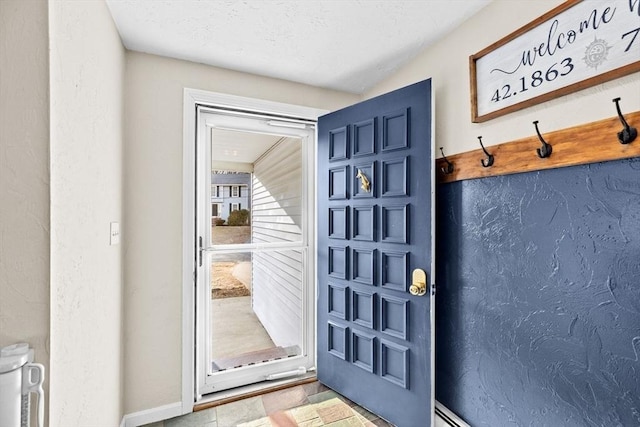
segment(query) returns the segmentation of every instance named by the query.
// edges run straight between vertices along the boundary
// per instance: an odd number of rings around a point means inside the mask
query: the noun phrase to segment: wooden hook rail
[[[622,144],[618,141],[617,134],[622,128],[619,118],[615,116],[610,118],[556,131],[544,133],[544,137],[553,147],[553,155],[546,158],[539,158],[535,151],[540,147],[540,141],[537,135],[488,147],[495,160],[491,167],[483,167],[481,161],[485,156],[482,148],[446,157],[455,166],[450,174],[445,174],[440,171],[448,165],[443,158],[436,159],[436,173],[439,184],[462,180],[518,173],[628,158],[640,156],[640,138],[629,144]],[[635,128],[640,128],[640,111],[626,114],[627,123]]]

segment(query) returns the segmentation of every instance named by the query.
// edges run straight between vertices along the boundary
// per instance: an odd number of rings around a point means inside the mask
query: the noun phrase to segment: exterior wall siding
[[[251,216],[252,220],[252,241],[256,243],[301,241],[302,237],[301,219],[302,215],[301,196],[302,164],[301,144],[293,139],[286,139],[255,164],[254,169]],[[301,308],[302,304],[302,254],[298,251],[279,251],[255,252],[253,256],[253,309],[276,345],[284,347],[300,343],[302,332]]]

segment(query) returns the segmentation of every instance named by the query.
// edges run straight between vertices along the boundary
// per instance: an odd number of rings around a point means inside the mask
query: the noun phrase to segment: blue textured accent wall
[[[436,398],[474,426],[640,426],[640,158],[625,160],[444,184],[437,189],[437,255],[438,293],[436,299]]]

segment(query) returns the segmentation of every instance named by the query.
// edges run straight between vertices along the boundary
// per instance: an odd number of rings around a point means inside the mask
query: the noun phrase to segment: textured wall
[[[51,172],[51,386],[50,427],[85,426],[118,426],[122,418],[122,289],[121,245],[110,246],[110,221],[122,221],[122,192],[123,94],[125,54],[113,21],[103,1],[58,1],[50,1]]]
[[[50,240],[49,177],[49,68],[48,43],[48,1],[1,0],[0,5],[0,347],[20,342],[28,342],[35,350],[36,361],[45,365],[47,377],[49,373],[49,244]],[[49,382],[47,378],[44,388],[47,395]]]
[[[637,426],[640,421],[640,158],[516,175],[465,181],[440,186],[438,190],[438,274],[436,363],[437,369],[437,399],[474,426]]]

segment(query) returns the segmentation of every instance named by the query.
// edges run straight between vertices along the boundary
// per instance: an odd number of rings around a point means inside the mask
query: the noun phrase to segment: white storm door
[[[196,167],[196,224],[195,237],[197,258],[196,273],[196,402],[209,394],[246,385],[301,375],[315,368],[313,223],[314,219],[314,175],[315,127],[312,122],[287,118],[278,118],[200,106],[197,110]],[[238,224],[223,207],[236,205],[246,211],[246,221]],[[249,333],[262,328],[270,344],[256,343]],[[243,323],[239,320],[242,313],[255,317],[253,325]],[[234,285],[228,281],[244,284],[244,293],[235,294]],[[213,219],[212,205],[214,201],[223,206]],[[227,189],[244,187],[235,194]],[[247,197],[246,201],[238,201],[238,197]]]

